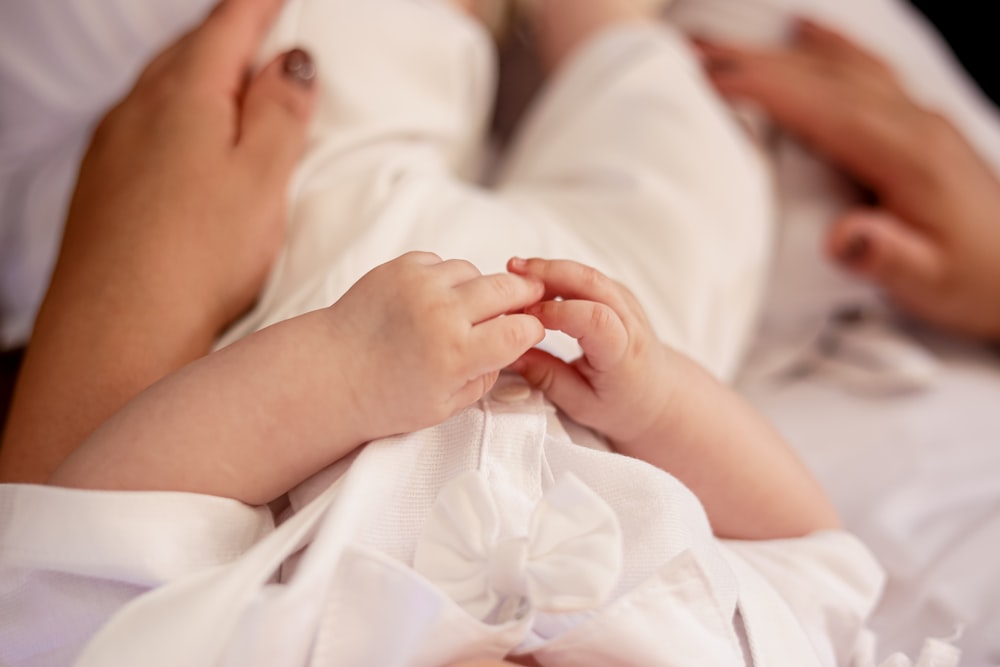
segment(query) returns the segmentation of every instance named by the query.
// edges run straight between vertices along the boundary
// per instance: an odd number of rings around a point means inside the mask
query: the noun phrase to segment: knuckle
[[[512,321],[509,325],[503,328],[503,343],[506,349],[511,349],[516,350],[527,347],[527,335],[524,327],[518,325],[516,321]]]
[[[503,274],[496,274],[488,277],[490,289],[498,296],[505,300],[511,300],[517,297],[518,293],[518,286],[515,282],[515,279],[511,276]]]
[[[289,86],[275,86],[263,96],[263,104],[270,108],[276,113],[290,118],[297,121],[306,121],[311,114],[311,104],[307,95],[303,95],[301,87]]]
[[[553,369],[548,367],[540,367],[534,369],[533,376],[529,378],[529,382],[543,392],[550,392],[555,382],[555,373]]]
[[[590,325],[593,330],[600,331],[604,331],[610,328],[613,323],[613,311],[607,306],[603,304],[595,304],[591,305],[590,321]]]
[[[602,287],[605,280],[605,276],[595,268],[588,266],[580,265],[580,280],[584,288],[589,292],[591,292]]]
[[[462,270],[462,272],[472,277],[480,277],[482,274],[476,265],[469,261],[464,259],[458,259],[456,260],[450,260],[458,267]]]

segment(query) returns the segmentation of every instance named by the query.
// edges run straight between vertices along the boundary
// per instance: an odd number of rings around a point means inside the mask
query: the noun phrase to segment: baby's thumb
[[[879,285],[891,295],[905,302],[934,288],[941,280],[944,267],[940,250],[933,239],[917,228],[880,209],[857,208],[850,211],[837,221],[828,236],[828,252],[839,264]]]
[[[531,385],[540,390],[555,404],[570,416],[578,421],[582,421],[579,414],[581,406],[587,405],[587,401],[592,393],[584,380],[574,368],[560,359],[538,348],[532,348],[511,365],[511,369],[520,374]]]
[[[283,190],[291,173],[304,151],[309,122],[315,105],[316,71],[314,62],[308,53],[300,49],[295,49],[279,56],[254,76],[249,85],[245,96],[238,149],[244,153],[248,168],[266,185],[274,185]]]

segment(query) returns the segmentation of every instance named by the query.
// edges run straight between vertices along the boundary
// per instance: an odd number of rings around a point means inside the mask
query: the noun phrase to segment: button
[[[509,404],[526,401],[532,395],[532,390],[529,385],[517,382],[513,382],[494,388],[491,394],[492,398],[496,401]]]

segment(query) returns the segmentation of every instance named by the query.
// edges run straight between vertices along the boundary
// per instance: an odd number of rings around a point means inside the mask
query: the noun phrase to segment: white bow
[[[462,474],[447,484],[440,493],[416,548],[414,569],[442,589],[471,615],[484,620],[503,602],[512,598],[525,601],[534,609],[553,613],[580,611],[596,607],[609,596],[619,578],[622,559],[622,536],[617,517],[607,503],[575,476],[567,474],[545,493],[532,513],[526,535],[501,535],[501,518],[491,490],[482,474],[470,471]]]

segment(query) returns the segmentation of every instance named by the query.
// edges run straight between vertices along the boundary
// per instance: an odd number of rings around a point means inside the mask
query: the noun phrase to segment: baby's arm
[[[645,460],[675,475],[699,497],[719,538],[764,539],[801,536],[817,530],[840,527],[838,516],[820,486],[780,436],[750,405],[687,357],[658,342],[640,306],[629,291],[597,271],[570,261],[512,260],[508,268],[519,275],[541,279],[547,288],[545,300],[525,310],[538,318],[546,328],[560,330],[579,340],[584,356],[569,364],[534,348],[512,366],[531,383],[539,387],[571,418],[608,436],[617,452]]]
[[[410,253],[371,271],[334,305],[272,326],[186,367],[145,391],[97,430],[50,478],[52,484],[85,488],[188,491],[234,498],[249,504],[265,504],[366,441],[435,425],[479,398],[495,381],[500,370],[542,339],[544,331],[535,317],[510,313],[538,300],[543,295],[540,280],[508,274],[484,277],[467,261],[443,261],[430,253]]]

